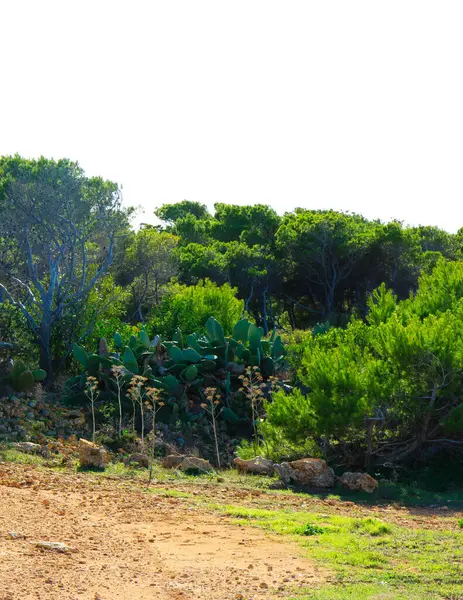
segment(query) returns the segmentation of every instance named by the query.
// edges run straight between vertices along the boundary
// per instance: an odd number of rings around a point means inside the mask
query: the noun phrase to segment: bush
[[[304,443],[297,444],[288,440],[284,433],[276,428],[269,426],[264,422],[261,426],[261,431],[263,438],[257,447],[252,441],[242,440],[236,451],[237,456],[245,460],[260,456],[271,460],[275,463],[288,462],[305,457],[321,457],[320,451],[313,439],[306,439]]]
[[[205,325],[208,318],[212,315],[220,322],[226,335],[230,335],[236,322],[244,315],[244,301],[237,298],[237,289],[227,284],[219,286],[209,280],[205,280],[194,286],[189,286],[178,284],[170,284],[160,305],[154,308],[152,315],[146,326],[147,331],[151,336],[160,335],[165,339],[171,339],[178,328],[186,332],[192,332],[205,333]]]
[[[417,294],[401,302],[383,285],[371,295],[368,305],[367,323],[353,318],[346,329],[331,329],[312,336],[300,336],[304,344],[288,355],[297,369],[297,380],[304,386],[305,394],[296,389],[288,395],[278,392],[267,408],[268,418],[261,431],[293,445],[303,445],[308,438],[321,441],[346,464],[364,466],[377,458],[379,464],[393,463],[416,458],[429,461],[434,451],[451,447],[458,449],[463,438],[463,383],[461,377],[463,370],[463,263],[446,263],[441,260],[430,275],[422,276]]]

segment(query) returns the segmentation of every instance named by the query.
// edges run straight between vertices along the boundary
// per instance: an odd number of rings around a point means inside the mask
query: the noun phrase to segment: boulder
[[[300,460],[289,462],[284,462],[279,465],[274,465],[274,468],[284,483],[289,484],[291,483],[312,488],[329,488],[334,485],[335,479],[333,470],[329,468],[324,460],[316,458],[305,458]]]
[[[252,459],[246,460],[237,457],[232,461],[236,466],[238,471],[245,473],[251,473],[261,475],[267,475],[271,476],[274,472],[274,468],[273,461],[264,458],[259,456]]]
[[[378,481],[369,475],[370,474],[362,473],[346,472],[340,477],[340,481],[343,486],[352,491],[361,491],[369,493],[373,493],[378,487]]]
[[[81,466],[85,468],[91,468],[104,469],[109,459],[107,451],[103,448],[91,442],[84,439],[79,439],[79,461]]]
[[[36,454],[41,453],[42,449],[41,445],[39,444],[34,443],[30,442],[18,442],[13,445],[14,448],[16,448],[21,451],[27,453]]]
[[[126,457],[125,457],[123,461],[126,466],[129,466],[135,463],[138,467],[145,468],[149,468],[150,465],[150,461],[149,457],[141,453],[134,453]]]
[[[186,457],[185,455],[169,455],[165,457],[162,460],[161,464],[163,468],[170,469],[177,468],[182,462]]]
[[[200,458],[194,457],[185,457],[183,461],[178,465],[179,470],[185,471],[204,472],[212,472],[213,468],[209,461]]]

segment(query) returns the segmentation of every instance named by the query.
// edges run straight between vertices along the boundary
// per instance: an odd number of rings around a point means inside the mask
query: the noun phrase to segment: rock
[[[75,549],[65,544],[60,542],[46,541],[31,541],[30,543],[34,545],[35,547],[53,551],[61,553],[66,553],[75,552]]]
[[[8,534],[9,538],[14,540],[19,539],[26,539],[26,537],[24,534],[13,531],[8,531]]]
[[[104,469],[109,459],[108,453],[105,449],[100,447],[95,444],[84,439],[79,439],[79,461],[81,466],[93,468]]]
[[[200,458],[194,457],[185,457],[184,459],[178,466],[179,469],[186,472],[188,471],[203,472],[209,472],[213,470],[213,468],[209,461]]]
[[[273,482],[268,486],[270,488],[268,489],[277,490],[282,490],[287,489],[287,486],[284,481],[280,479]]]
[[[185,455],[169,455],[163,458],[161,463],[162,467],[168,469],[177,468],[183,461],[186,457]]]
[[[273,461],[264,458],[259,456],[252,459],[246,460],[237,457],[233,461],[239,471],[245,473],[252,473],[260,475],[273,475],[274,471]]]
[[[287,484],[291,483],[312,488],[328,488],[333,486],[335,479],[333,470],[327,466],[324,460],[316,458],[305,458],[300,460],[289,462],[284,462],[279,465],[274,465],[274,469],[279,475],[283,482]]]
[[[134,453],[126,457],[125,457],[123,461],[126,466],[129,466],[135,463],[139,467],[145,468],[149,468],[150,464],[150,460],[149,457],[141,453]]]
[[[30,453],[35,454],[40,453],[42,448],[40,444],[36,444],[31,442],[19,442],[12,445],[16,448],[26,453]]]
[[[340,481],[342,485],[350,490],[355,491],[361,491],[369,493],[373,493],[378,487],[378,481],[369,475],[370,474],[362,473],[346,472],[340,477]]]
[[[287,462],[283,462],[280,464],[274,464],[274,468],[275,472],[279,475],[280,479],[286,484],[290,484],[292,482],[294,474],[293,471]]]

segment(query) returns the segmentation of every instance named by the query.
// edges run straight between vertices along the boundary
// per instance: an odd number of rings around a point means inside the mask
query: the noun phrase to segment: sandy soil
[[[191,499],[170,497],[161,491],[148,494],[128,482],[103,480],[88,475],[58,474],[21,466],[0,464],[0,600],[142,600],[162,598],[169,600],[253,600],[285,598],[304,587],[309,587],[324,580],[329,575],[301,556],[300,548],[277,536],[270,536],[256,529],[236,526],[228,519],[200,507]],[[65,543],[72,551],[62,553],[36,547],[36,541],[55,541]],[[216,501],[232,500],[236,491],[217,488]],[[194,486],[188,491],[198,494]]]

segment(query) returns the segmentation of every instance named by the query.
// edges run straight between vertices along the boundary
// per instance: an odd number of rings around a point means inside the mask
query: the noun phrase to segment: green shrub
[[[158,335],[151,339],[146,330],[141,328],[127,340],[117,331],[113,337],[113,343],[118,352],[110,352],[107,341],[101,340],[99,353],[89,353],[81,346],[74,344],[73,351],[75,360],[82,366],[82,372],[67,382],[67,401],[71,404],[87,404],[86,387],[89,378],[96,382],[101,414],[106,407],[116,406],[121,421],[123,404],[130,404],[127,400],[129,388],[135,386],[141,391],[137,399],[141,413],[146,399],[152,389],[158,390],[161,396],[159,406],[159,420],[166,422],[174,422],[179,419],[187,423],[204,420],[206,416],[205,401],[212,388],[214,396],[220,398],[219,417],[235,430],[243,429],[249,431],[257,422],[255,406],[261,407],[263,398],[271,394],[278,381],[274,374],[283,363],[285,349],[280,337],[274,331],[269,339],[263,339],[263,329],[242,318],[233,326],[233,337],[226,335],[220,323],[210,316],[205,325],[206,335],[194,333],[185,336],[180,329],[176,330],[172,340],[164,340]]]
[[[306,524],[306,525],[302,527],[297,529],[296,533],[299,535],[307,536],[311,536],[323,534],[325,531],[325,529],[319,526],[314,525],[309,523]]]
[[[147,331],[151,336],[159,335],[170,340],[178,328],[186,332],[192,332],[205,333],[205,326],[208,319],[212,314],[220,322],[224,330],[225,335],[230,335],[236,322],[242,317],[244,310],[244,301],[237,298],[237,289],[227,284],[219,286],[209,280],[205,280],[194,286],[189,286],[178,284],[170,284],[160,305],[154,308],[150,319],[146,326]]]
[[[303,445],[307,439],[324,440],[325,448],[340,456],[348,451],[351,463],[362,467],[377,454],[383,464],[422,455],[456,442],[456,449],[463,438],[463,406],[460,401],[463,391],[463,263],[446,263],[440,260],[432,274],[423,276],[417,294],[402,302],[382,285],[369,298],[367,322],[352,319],[346,329],[331,329],[312,335],[297,334],[302,344],[295,349],[290,345],[289,359],[295,367],[303,393],[295,388],[290,394],[277,393],[267,408],[267,420],[261,428],[267,440],[272,434],[291,444]],[[371,418],[370,451],[367,455],[367,424]]]

